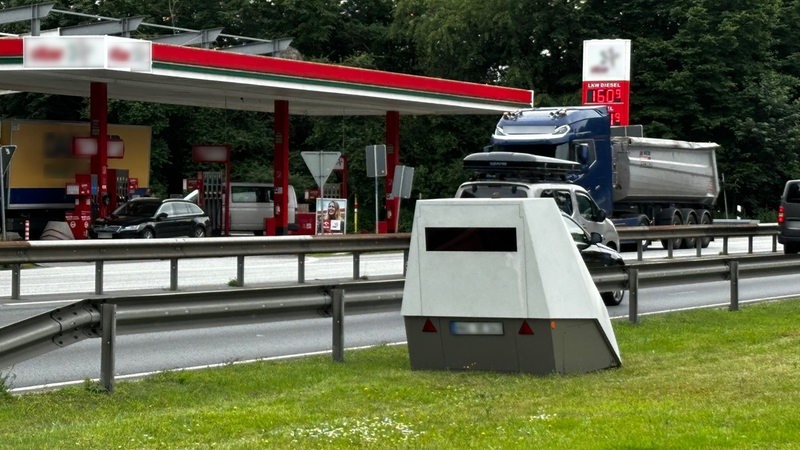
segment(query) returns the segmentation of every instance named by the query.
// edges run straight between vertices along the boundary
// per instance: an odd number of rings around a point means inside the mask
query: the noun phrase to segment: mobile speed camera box
[[[419,201],[416,205],[402,307],[412,369],[465,370],[485,370],[541,374],[562,373],[579,373],[620,366],[621,360],[617,343],[605,306],[554,202],[550,199],[515,198],[511,199],[444,199]]]

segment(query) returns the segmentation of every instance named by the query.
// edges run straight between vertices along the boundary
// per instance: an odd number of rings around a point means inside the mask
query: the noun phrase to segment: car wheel
[[[620,304],[623,300],[625,292],[624,290],[613,291],[605,292],[601,293],[601,296],[605,305],[608,306],[616,306]]]
[[[205,237],[206,233],[204,227],[200,226],[198,226],[194,228],[193,237],[198,238]]]
[[[154,231],[150,228],[146,228],[140,233],[140,237],[144,239],[150,239],[155,238],[155,236]]]
[[[793,242],[788,242],[783,244],[784,248],[784,254],[797,254],[800,249],[800,244]]]

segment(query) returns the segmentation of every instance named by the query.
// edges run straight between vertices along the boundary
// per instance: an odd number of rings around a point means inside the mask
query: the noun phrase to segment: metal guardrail
[[[19,299],[21,294],[21,268],[23,264],[35,264],[59,262],[95,262],[95,295],[103,295],[104,261],[156,260],[170,260],[170,291],[178,291],[178,261],[185,258],[237,257],[237,273],[235,285],[241,287],[245,285],[245,256],[294,255],[298,258],[298,283],[305,283],[305,259],[307,254],[334,253],[351,253],[353,257],[353,279],[360,279],[360,257],[364,252],[403,251],[407,261],[410,238],[410,233],[396,234],[367,234],[336,236],[299,236],[212,238],[195,239],[185,238],[146,240],[26,241],[0,242],[0,265],[9,265],[12,271],[11,299]],[[673,257],[672,238],[702,238],[723,239],[723,254],[727,254],[729,237],[749,237],[749,253],[753,252],[752,238],[756,236],[773,236],[772,252],[777,252],[777,237],[778,229],[776,224],[735,224],[727,225],[624,227],[618,229],[621,241],[638,241],[637,260],[643,260],[643,241],[669,240],[668,259]],[[697,256],[701,256],[701,244],[697,239]]]
[[[800,273],[800,255],[779,255],[758,255],[728,256],[697,258],[682,258],[678,260],[663,260],[656,262],[642,262],[630,263],[624,267],[612,267],[594,270],[592,274],[593,280],[600,291],[627,289],[629,293],[629,322],[638,323],[638,298],[640,289],[680,284],[728,281],[730,285],[730,311],[738,310],[739,300],[738,284],[740,279],[777,276]]]
[[[674,250],[674,239],[695,238],[696,256],[701,257],[702,239],[723,239],[722,255],[728,254],[728,239],[734,237],[748,237],[748,253],[753,253],[753,237],[770,236],[772,240],[772,251],[777,253],[778,224],[767,224],[749,223],[747,224],[704,225],[686,226],[618,227],[619,236],[621,241],[637,241],[637,260],[642,261],[645,242],[664,240],[667,244],[668,258],[672,258]]]
[[[265,288],[100,298],[83,300],[24,320],[0,329],[0,368],[10,367],[16,363],[91,338],[101,338],[101,382],[107,390],[112,391],[114,382],[115,340],[117,334],[130,334],[194,328],[320,317],[331,317],[333,322],[332,348],[334,361],[344,361],[344,321],[345,299],[349,314],[370,313],[399,306],[402,298],[404,278],[375,281],[352,281]]]
[[[178,291],[178,263],[181,258],[237,257],[237,273],[235,285],[241,287],[245,285],[245,256],[293,255],[297,257],[297,283],[305,283],[305,259],[308,254],[350,253],[353,257],[353,280],[360,279],[360,258],[362,254],[389,251],[403,251],[407,260],[410,238],[410,233],[399,234],[371,234],[336,236],[231,237],[194,239],[190,238],[156,239],[61,241],[20,241],[0,242],[0,264],[12,267],[10,299],[19,299],[21,294],[21,269],[24,264],[36,264],[60,262],[95,262],[95,295],[103,295],[104,262],[111,261],[154,260],[170,260],[170,291]]]

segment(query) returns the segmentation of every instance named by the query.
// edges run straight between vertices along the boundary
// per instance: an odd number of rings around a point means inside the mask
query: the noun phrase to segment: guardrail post
[[[772,251],[773,253],[777,252],[777,235],[773,235],[772,238]]]
[[[115,370],[115,349],[116,327],[116,304],[108,303],[100,305],[102,341],[101,344],[101,373],[100,380],[105,390],[109,393],[114,392],[115,378],[114,372]]]
[[[752,236],[748,236],[748,254],[752,254],[753,252],[753,236],[751,235]]]
[[[673,257],[674,247],[673,240],[674,239],[671,238],[667,239],[668,245],[668,253],[667,258],[672,259]]]
[[[360,252],[353,252],[353,279],[357,281],[360,277]]]
[[[637,243],[637,261],[642,261],[643,259],[644,240],[638,240]]]
[[[724,255],[728,255],[728,237],[726,236],[727,237],[723,237],[723,248],[721,253],[719,254]]]
[[[101,259],[95,262],[95,294],[100,295],[103,293],[104,263]]]
[[[175,292],[178,288],[178,258],[170,258],[170,290]]]
[[[697,257],[701,257],[702,255],[701,248],[702,250],[702,238],[696,238],[696,255]]]
[[[239,255],[241,256],[237,256],[237,275],[236,282],[237,286],[242,287],[244,284],[244,256]]]
[[[12,264],[12,282],[11,299],[18,300],[20,297],[20,286],[21,268],[21,264]]]
[[[739,262],[735,260],[729,261],[730,279],[730,293],[731,294],[729,311],[738,311],[739,307]]]
[[[630,323],[637,324],[638,322],[638,290],[639,286],[638,275],[638,269],[634,268],[630,268],[628,274],[629,303],[629,319]]]
[[[337,288],[332,290],[332,328],[333,332],[332,339],[332,355],[335,362],[344,362],[344,326],[343,322],[344,318],[344,289]]]
[[[407,275],[408,262],[409,256],[409,250],[407,249],[403,251],[403,276]]]
[[[305,259],[306,255],[305,253],[301,253],[297,255],[298,259],[298,283],[302,285],[305,281]]]

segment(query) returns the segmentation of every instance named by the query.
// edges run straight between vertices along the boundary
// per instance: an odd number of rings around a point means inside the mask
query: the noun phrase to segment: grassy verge
[[[745,307],[742,311],[707,310],[648,317],[638,326],[616,321],[614,327],[623,357],[623,368],[584,375],[536,377],[527,375],[466,372],[411,372],[404,345],[348,352],[344,364],[332,363],[329,357],[230,366],[213,370],[165,373],[142,381],[119,383],[113,396],[100,393],[90,385],[21,396],[0,395],[0,448],[302,448],[449,449],[742,448],[800,448],[800,301],[790,301]]]

